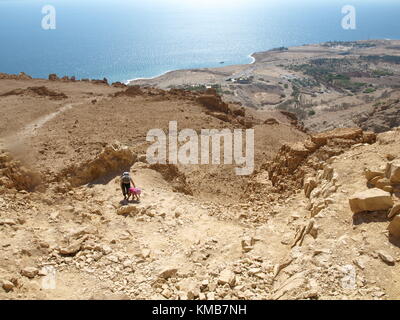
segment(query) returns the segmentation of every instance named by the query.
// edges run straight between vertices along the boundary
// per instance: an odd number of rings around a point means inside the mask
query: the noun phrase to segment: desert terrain
[[[304,123],[306,128],[313,132],[341,127],[359,126],[366,130],[381,132],[386,131],[395,125],[399,126],[398,101],[399,97],[398,93],[400,76],[400,40],[366,40],[353,42],[341,42],[337,41],[287,48],[283,47],[264,52],[253,54],[254,63],[247,65],[229,66],[212,69],[198,69],[173,71],[156,78],[133,81],[130,83],[145,86],[153,86],[165,89],[178,88],[195,91],[210,87],[216,88],[226,101],[233,101],[241,103],[245,106],[261,110],[283,110],[295,113]],[[367,116],[377,110],[375,121],[367,121]],[[390,105],[389,110],[382,112],[381,107]]]
[[[293,81],[281,80],[284,74],[295,74],[301,78],[313,58],[362,60],[359,56],[399,54],[396,42],[374,41],[374,45],[362,42],[306,46],[257,54],[254,65],[226,67],[216,70],[178,71],[153,80],[142,80],[133,86],[99,80],[85,81],[51,75],[46,79],[33,79],[26,74],[14,75],[0,74],[0,299],[185,299],[208,300],[239,299],[333,299],[398,299],[400,295],[400,135],[396,84],[397,68],[390,62],[369,62],[367,67],[389,71],[379,79],[365,76],[365,82],[374,81],[374,92],[364,93],[352,87],[355,79],[332,75],[322,75],[319,83],[296,96]],[[248,176],[236,176],[232,165],[193,165],[149,164],[146,159],[146,135],[150,129],[159,128],[167,132],[170,121],[177,121],[180,129],[255,129],[255,172]],[[140,203],[123,201],[120,186],[120,175],[127,170],[143,192]],[[302,97],[313,100],[315,114],[302,117],[297,103],[287,108],[277,107],[285,101]],[[251,69],[252,84],[229,83],[226,78],[241,77]],[[349,108],[328,111],[338,101],[351,104]],[[238,94],[223,93],[228,88]]]

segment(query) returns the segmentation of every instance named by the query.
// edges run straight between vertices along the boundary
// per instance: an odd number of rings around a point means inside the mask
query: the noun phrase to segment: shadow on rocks
[[[364,212],[358,213],[353,215],[353,223],[354,225],[358,225],[366,223],[387,222],[388,220],[387,216],[388,212],[386,211],[376,211],[374,212]]]

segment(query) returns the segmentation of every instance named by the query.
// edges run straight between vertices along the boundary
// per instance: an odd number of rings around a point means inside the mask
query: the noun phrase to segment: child
[[[129,201],[129,197],[132,196],[132,200],[140,201],[140,198],[141,190],[138,188],[133,187],[135,188],[130,188],[129,191],[128,199]]]

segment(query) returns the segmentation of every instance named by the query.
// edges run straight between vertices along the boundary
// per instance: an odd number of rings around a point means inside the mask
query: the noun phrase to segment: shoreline
[[[126,85],[129,85],[130,83],[131,82],[139,80],[150,80],[155,79],[159,77],[163,76],[171,72],[178,71],[176,70],[170,70],[163,72],[160,74],[155,76],[149,77],[140,77],[132,79],[130,79],[122,82]]]
[[[149,77],[140,77],[124,81],[122,82],[126,85],[130,85],[131,83],[132,82],[142,80],[153,80],[160,77],[164,76],[170,73],[181,71],[199,70],[204,69],[215,69],[213,68],[190,68],[188,69],[179,69],[169,70],[155,76]],[[252,61],[246,64],[239,64],[225,65],[221,67],[231,67],[241,65],[251,65],[255,64],[257,60],[254,56],[256,52],[249,54],[247,57],[253,60]],[[272,50],[271,49],[264,51],[266,52],[270,50]],[[214,67],[217,68],[222,68],[220,67]]]
[[[265,50],[252,53],[246,56],[252,60],[252,61],[248,63],[236,64],[213,67],[194,68],[169,70],[158,75],[150,77],[140,77],[123,81],[126,85],[130,85],[133,82],[141,80],[145,81],[148,80],[153,80],[164,76],[170,73],[179,72],[191,71],[195,70],[216,69],[227,67],[243,66],[250,65],[254,65],[257,61],[256,55],[260,55],[265,54],[273,50],[275,48],[270,48]],[[351,40],[347,41],[343,40],[343,42],[354,42],[377,41],[396,41],[400,39],[380,38],[382,39],[367,39]],[[324,42],[303,44],[303,45],[288,46],[288,48],[294,48],[306,46],[318,46],[324,43],[330,42],[329,40]]]
[[[364,56],[375,55],[392,55],[400,57],[400,40],[372,39],[368,40],[346,41],[332,41],[271,49],[264,51],[258,51],[249,55],[250,60],[245,64],[230,65],[213,68],[184,69],[167,72],[163,75],[149,79],[143,79],[129,82],[129,86],[135,85],[159,88],[165,90],[173,88],[185,88],[197,90],[198,86],[217,86],[222,94],[226,101],[236,102],[249,107],[266,110],[271,110],[279,106],[292,110],[290,99],[295,90],[291,81],[295,78],[303,88],[301,94],[312,102],[316,112],[325,108],[336,108],[338,103],[361,103],[363,93],[357,98],[344,98],[343,92],[329,89],[323,82],[313,81],[313,78],[306,75],[301,71],[292,70],[290,66],[294,63],[302,65],[312,64],[313,59],[343,59],[343,51],[347,56],[359,59],[360,55]],[[363,84],[368,83],[374,87],[371,92],[379,92],[383,82],[389,88],[393,82],[390,78],[374,82],[373,77],[365,80]],[[335,67],[328,67],[331,73],[338,72]],[[354,68],[359,68],[358,64],[354,61]],[[304,112],[297,111],[303,118]],[[313,89],[309,88],[311,83]],[[353,88],[354,92],[358,91]]]

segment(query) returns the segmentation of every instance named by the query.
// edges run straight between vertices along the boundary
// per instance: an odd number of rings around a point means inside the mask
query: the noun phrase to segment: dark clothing
[[[124,196],[130,195],[129,194],[129,189],[131,188],[131,184],[129,183],[121,183],[121,188]]]

